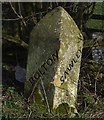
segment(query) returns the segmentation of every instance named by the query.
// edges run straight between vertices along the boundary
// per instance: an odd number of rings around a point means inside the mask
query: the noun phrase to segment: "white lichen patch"
[[[76,110],[75,104],[77,95],[77,88],[80,69],[81,55],[82,46],[83,42],[83,38],[77,26],[74,21],[68,13],[61,7],[59,7],[49,13],[36,25],[31,34],[29,49],[28,57],[27,72],[26,78],[27,78],[25,90],[25,95],[30,94],[36,82],[42,78],[45,87],[47,98],[49,102],[48,105],[53,107],[49,109],[56,109],[60,106],[59,105],[63,103],[67,103],[70,109],[69,112],[70,112],[70,115],[72,111],[71,109],[75,109],[73,111],[74,114]],[[42,95],[43,93],[42,89],[39,88],[42,86],[40,86],[38,88]]]

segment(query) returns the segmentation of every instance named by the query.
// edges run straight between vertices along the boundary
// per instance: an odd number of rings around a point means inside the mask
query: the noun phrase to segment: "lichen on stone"
[[[80,69],[81,55],[82,48],[83,44],[83,38],[80,32],[80,31],[74,21],[71,17],[62,7],[58,7],[49,13],[36,25],[32,31],[30,40],[28,57],[27,70],[27,79],[25,87],[25,94],[30,94],[36,84],[37,90],[38,88],[39,90],[43,94],[44,100],[45,102],[47,97],[48,102],[50,109],[56,110],[61,104],[66,103],[68,106],[69,110],[68,112],[70,115],[77,111],[75,106],[77,95],[77,88]],[[43,81],[46,94],[46,97],[44,94],[41,82],[41,80]],[[37,85],[37,81],[40,81]],[[57,58],[56,54],[58,54]],[[37,72],[37,76],[35,76],[36,74]],[[38,79],[35,78],[37,77]],[[46,105],[47,107],[47,102]]]

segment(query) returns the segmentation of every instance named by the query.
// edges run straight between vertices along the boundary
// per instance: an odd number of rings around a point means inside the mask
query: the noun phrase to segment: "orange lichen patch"
[[[58,79],[53,79],[55,80],[49,83],[53,84],[55,86],[60,87],[61,85],[61,81]]]

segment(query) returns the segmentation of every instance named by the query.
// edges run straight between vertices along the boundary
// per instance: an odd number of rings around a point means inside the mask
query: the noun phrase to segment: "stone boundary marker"
[[[40,21],[34,28],[31,33],[29,48],[28,56],[27,69],[25,88],[25,95],[31,102],[35,102],[43,110],[44,107],[49,112],[56,111],[64,113],[64,111],[71,115],[72,115],[77,112],[75,105],[76,104],[77,90],[78,80],[79,76],[81,59],[83,42],[83,38],[81,33],[74,21],[68,13],[61,7],[57,7],[49,13],[42,19]]]

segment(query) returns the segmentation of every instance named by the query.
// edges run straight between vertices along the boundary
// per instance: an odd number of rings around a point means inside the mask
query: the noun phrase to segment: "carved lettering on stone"
[[[35,85],[41,94],[45,101],[47,108],[48,109],[52,110],[56,109],[63,103],[67,103],[70,109],[68,112],[71,114],[72,112],[72,114],[76,112],[76,108],[75,106],[77,95],[77,88],[80,69],[81,57],[82,54],[83,38],[81,33],[74,21],[71,17],[62,7],[58,7],[49,13],[42,19],[40,21],[34,28],[32,31],[30,39],[29,49],[27,67],[27,77],[26,75],[27,80],[25,84],[25,95],[29,97]],[[36,83],[38,82],[39,84]]]

